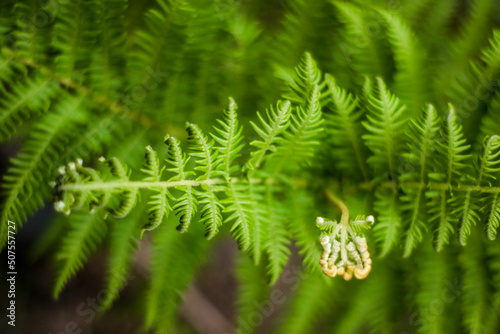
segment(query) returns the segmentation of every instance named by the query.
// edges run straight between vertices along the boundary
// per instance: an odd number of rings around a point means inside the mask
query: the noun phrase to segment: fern
[[[417,182],[424,185],[428,180],[426,173],[430,164],[429,159],[434,149],[434,141],[439,130],[439,124],[436,111],[432,105],[429,105],[424,115],[417,122],[413,122],[409,134],[408,152],[405,156],[409,171],[401,175],[401,180],[407,182]],[[423,233],[426,229],[425,218],[425,190],[420,187],[415,190],[411,189],[406,190],[407,195],[401,198],[406,203],[403,208],[410,216],[410,224],[406,238],[404,255],[408,257],[416,243],[421,242],[423,237]],[[441,246],[437,246],[439,251]]]
[[[263,140],[254,140],[250,144],[260,149],[251,153],[252,157],[249,161],[250,168],[259,168],[268,151],[273,152],[277,150],[275,144],[278,141],[279,135],[283,133],[289,125],[289,121],[291,112],[290,102],[286,101],[283,103],[278,103],[275,112],[272,106],[266,112],[268,120],[267,122],[258,112],[257,114],[263,128],[262,130],[259,126],[252,122],[251,125],[257,133]]]
[[[51,167],[53,161],[57,161],[58,155],[65,143],[74,133],[76,126],[81,119],[80,100],[69,98],[59,103],[57,113],[46,114],[43,120],[38,123],[25,147],[17,157],[12,160],[12,166],[4,177],[3,189],[4,200],[1,209],[1,216],[4,221],[11,220],[19,224],[23,222],[43,205],[43,200],[50,192],[49,184],[42,181],[48,177],[54,178],[55,174]],[[0,229],[4,236],[5,223]],[[2,246],[7,241],[3,239]]]
[[[165,141],[169,149],[166,162],[172,165],[172,168],[166,170],[176,174],[170,178],[170,181],[185,181],[189,175],[195,174],[193,172],[185,170],[185,167],[189,160],[181,150],[179,140],[173,137],[168,136]],[[180,188],[184,193],[181,197],[177,198],[177,203],[172,207],[178,217],[180,214],[180,223],[177,228],[180,232],[184,232],[188,229],[197,209],[197,199],[191,186],[188,185]]]
[[[150,205],[148,223],[143,226],[141,237],[145,231],[150,231],[158,227],[162,222],[164,217],[168,215],[169,205],[167,201],[167,188],[151,188],[156,193],[150,197],[150,201],[147,203]],[[156,152],[149,146],[146,149],[146,164],[145,168],[141,169],[144,173],[148,175],[143,181],[155,183],[161,180],[163,169],[160,169],[160,163]]]
[[[332,109],[332,113],[326,115],[327,123],[326,123],[329,136],[328,140],[331,141],[333,148],[332,153],[333,157],[344,156],[352,156],[356,157],[356,163],[354,166],[347,161],[341,160],[338,167],[347,173],[354,176],[361,173],[364,179],[368,180],[368,170],[365,162],[366,152],[365,148],[361,140],[362,129],[359,122],[362,116],[362,112],[358,108],[359,101],[349,93],[344,90],[336,84],[333,77],[327,74],[325,80],[327,84],[330,101],[329,107]]]
[[[59,296],[64,286],[71,277],[75,275],[76,271],[82,268],[90,253],[95,250],[102,240],[106,230],[106,226],[100,215],[86,215],[81,213],[71,216],[70,224],[71,228],[62,246],[57,260],[58,266],[57,274],[54,286],[53,295],[56,299]]]
[[[500,135],[497,85],[500,72],[499,4],[494,1],[343,1],[293,0],[281,5],[263,1],[158,0],[145,2],[76,0],[66,1],[7,0],[0,4],[0,137],[3,166],[0,206],[2,244],[12,253],[12,229],[5,224],[9,220],[38,232],[40,217],[48,223],[28,254],[42,267],[46,253],[52,253],[56,263],[53,294],[56,298],[83,267],[96,265],[89,257],[95,252],[108,256],[99,311],[113,312],[91,326],[98,332],[104,322],[115,329],[115,319],[143,320],[142,331],[184,333],[210,328],[203,317],[191,317],[192,291],[201,290],[206,299],[194,307],[205,307],[207,301],[231,317],[225,306],[236,299],[235,332],[417,332],[497,333],[500,310],[497,235],[500,224]],[[147,286],[133,301],[119,297],[131,275],[141,277],[129,290]],[[28,231],[18,239],[17,250],[34,234]],[[233,257],[239,285],[232,290]],[[218,279],[224,279],[224,299],[219,299]],[[49,208],[34,216],[52,197],[54,212]],[[35,291],[22,279],[18,291]],[[73,286],[63,292],[69,299],[78,287]],[[21,271],[24,256],[15,257]],[[274,310],[260,317],[266,305]],[[140,249],[141,263],[133,259]],[[141,330],[133,323],[130,331]]]
[[[24,120],[37,113],[46,111],[49,106],[51,97],[56,93],[56,85],[50,79],[42,77],[37,77],[27,82],[22,86],[15,86],[14,91],[9,93],[2,98],[4,106],[1,111],[0,122],[1,126],[0,131],[1,135],[0,139],[4,140],[10,137],[18,128]]]
[[[398,69],[397,75],[394,80],[399,94],[408,107],[406,114],[414,117],[418,115],[424,104],[429,102],[428,97],[427,87],[425,83],[426,71],[425,64],[426,56],[417,38],[408,26],[397,16],[393,14],[381,12],[387,22],[389,38],[394,50],[395,62]]]
[[[374,154],[368,158],[368,163],[377,171],[386,170],[393,174],[397,172],[396,159],[396,152],[402,148],[402,142],[397,140],[404,129],[405,121],[402,117],[405,106],[401,104],[398,98],[388,91],[382,79],[377,78],[373,94],[369,95],[370,113],[367,117],[367,121],[362,123],[369,133],[364,135],[363,138],[370,149]]]

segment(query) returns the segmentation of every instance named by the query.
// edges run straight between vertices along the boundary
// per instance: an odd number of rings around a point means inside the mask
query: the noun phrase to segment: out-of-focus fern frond
[[[13,86],[12,91],[1,97],[0,108],[0,140],[4,140],[8,138],[17,131],[18,127],[27,119],[47,110],[49,108],[51,99],[57,91],[57,85],[49,79],[39,76],[28,80],[22,84],[20,83]]]
[[[80,212],[72,215],[69,219],[70,229],[61,246],[61,250],[57,254],[57,262],[58,268],[53,292],[53,296],[57,298],[68,281],[77,271],[83,267],[89,256],[97,247],[103,239],[106,233],[107,226],[99,214],[90,215]]]
[[[56,173],[53,162],[57,161],[67,142],[77,134],[77,126],[82,120],[81,100],[69,97],[58,103],[55,112],[47,113],[35,127],[31,133],[30,138],[17,156],[11,159],[11,166],[3,178],[2,190],[3,196],[1,207],[1,218],[5,221],[10,220],[21,226],[27,219],[32,214],[42,206],[44,199],[49,198],[50,190],[47,178],[54,178]],[[0,228],[2,233],[6,227],[4,223]],[[1,246],[5,245],[6,239],[1,241]],[[7,234],[0,233],[3,236]]]

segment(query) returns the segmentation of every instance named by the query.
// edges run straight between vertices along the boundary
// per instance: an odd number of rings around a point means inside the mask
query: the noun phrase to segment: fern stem
[[[349,224],[349,214],[347,206],[337,197],[329,190],[327,189],[326,188],[325,193],[330,201],[338,208],[341,213],[341,218],[340,223],[344,225],[344,226],[348,226]]]

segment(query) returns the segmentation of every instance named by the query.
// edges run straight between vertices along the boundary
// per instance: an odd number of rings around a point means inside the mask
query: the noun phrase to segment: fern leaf
[[[487,112],[481,119],[480,132],[478,138],[477,143],[482,145],[485,137],[494,135],[500,133],[500,113],[496,112],[500,109],[500,93],[497,92],[489,104]],[[500,41],[500,31],[497,35]]]
[[[492,180],[496,178],[494,174],[500,172],[500,167],[498,166],[500,153],[500,137],[496,135],[485,139],[483,153],[478,162],[476,185],[479,186],[486,184],[492,186],[488,179]],[[459,233],[459,240],[462,245],[466,245],[466,238],[470,235],[471,227],[477,224],[480,219],[479,212],[480,208],[475,198],[476,196],[469,190],[465,195],[465,200],[461,215],[461,223]]]
[[[211,176],[215,176],[221,173],[217,171],[218,153],[212,149],[214,144],[213,140],[208,140],[198,127],[193,124],[188,124],[187,130],[189,135],[188,139],[191,144],[191,156],[198,158],[196,162],[199,166],[194,168],[205,173],[197,178],[204,180],[209,180]],[[206,225],[206,234],[207,239],[213,238],[217,233],[219,228],[222,224],[221,208],[224,208],[215,193],[216,189],[213,185],[203,185],[204,191],[195,193],[200,198],[199,204],[205,204],[200,210],[201,215],[200,222]]]
[[[232,169],[234,169],[233,162],[235,159],[239,157],[240,153],[244,146],[242,143],[243,138],[242,134],[243,128],[239,126],[237,116],[237,106],[234,100],[230,97],[229,109],[224,112],[224,120],[217,120],[222,127],[222,129],[216,127],[214,128],[218,135],[212,134],[213,139],[220,145],[215,148],[219,153],[217,165],[223,170],[223,174],[226,180],[230,181]]]
[[[450,110],[446,122],[445,127],[441,134],[442,140],[437,142],[436,150],[441,158],[435,160],[435,171],[428,174],[430,180],[443,182],[450,187],[460,181],[456,180],[463,174],[467,174],[467,166],[465,163],[469,157],[465,152],[469,149],[462,132],[462,127],[457,124],[456,117],[453,107],[449,105]],[[434,242],[436,249],[441,250],[443,246],[449,243],[449,235],[454,232],[455,217],[455,213],[457,209],[457,204],[463,204],[460,202],[457,203],[458,196],[453,194],[448,190],[442,190],[438,191],[427,191],[427,197],[430,198],[429,205],[430,221],[435,225]]]
[[[145,318],[145,327],[149,328],[155,327],[157,333],[164,333],[171,332],[172,326],[181,300],[179,292],[185,289],[192,280],[197,268],[205,261],[208,249],[208,243],[201,239],[200,224],[196,224],[192,226],[196,233],[181,234],[176,232],[171,221],[167,221],[158,228],[153,235],[153,242],[151,262],[151,277],[146,295]]]
[[[434,145],[439,129],[439,122],[436,111],[432,105],[429,105],[425,112],[418,120],[412,122],[408,134],[408,152],[402,155],[406,158],[406,164],[408,172],[402,174],[400,178],[402,182],[417,182],[422,185],[427,183],[427,173],[429,168],[431,155],[435,149]],[[402,208],[410,218],[410,224],[407,231],[404,249],[404,257],[409,256],[416,244],[422,241],[422,231],[426,231],[425,216],[425,192],[423,187],[413,188],[406,188],[402,185],[406,195],[401,198],[404,203]]]
[[[310,218],[306,213],[309,212],[313,212],[313,197],[302,189],[298,189],[293,191],[288,204],[293,211],[291,215],[290,229],[293,237],[296,241],[297,245],[300,249],[299,253],[304,257],[303,262],[307,270],[315,274],[321,274],[320,268],[318,265],[322,251],[321,245],[318,242],[317,227],[311,223]]]
[[[42,76],[38,76],[32,79],[28,79],[25,83],[13,85],[12,92],[8,92],[6,96],[3,96],[0,106],[0,140],[8,139],[26,119],[47,110],[50,104],[50,100],[54,95],[57,87],[53,81]]]
[[[251,209],[252,203],[249,191],[249,185],[245,184],[238,184],[230,183],[226,191],[227,198],[222,201],[226,206],[224,211],[231,214],[225,219],[225,224],[234,221],[230,230],[234,238],[237,242],[240,250],[245,251],[249,248],[252,236],[252,232],[255,227],[251,219],[252,215]]]
[[[373,268],[370,279],[366,282],[367,286],[365,292],[366,297],[365,302],[368,306],[367,317],[369,326],[374,332],[388,334],[398,332],[397,328],[398,322],[396,319],[403,317],[405,307],[401,298],[399,298],[404,292],[403,280],[401,280],[399,271],[393,267],[394,259],[388,258],[377,262],[377,266]],[[387,303],[380,303],[380,300],[390,300],[395,302]]]
[[[81,73],[77,74],[77,70],[84,68],[95,40],[95,33],[92,33],[95,19],[94,6],[89,6],[87,0],[77,0],[61,4],[59,9],[60,13],[57,17],[57,21],[55,22],[53,31],[54,37],[52,41],[53,46],[59,53],[55,60],[57,74],[62,77],[71,79],[79,82],[83,81],[83,77]]]
[[[398,140],[401,136],[405,123],[403,116],[403,112],[406,108],[400,102],[398,98],[388,91],[382,79],[378,77],[372,93],[369,96],[370,112],[367,116],[367,121],[362,122],[368,133],[362,136],[368,148],[372,151],[373,155],[368,158],[368,163],[377,171],[388,171],[394,175],[397,170],[396,153],[400,151],[402,147],[402,142]]]
[[[249,190],[251,205],[251,221],[253,222],[252,229],[250,233],[251,237],[250,246],[250,254],[256,265],[259,265],[266,240],[265,229],[266,224],[268,224],[268,217],[266,217],[266,208],[264,204],[264,186],[259,184],[250,183]]]
[[[38,63],[46,63],[50,49],[50,45],[52,25],[52,18],[48,17],[44,17],[48,11],[47,9],[55,4],[41,3],[34,1],[26,1],[24,2],[16,2],[14,12],[18,18],[17,23],[18,28],[12,34],[12,39],[11,43],[13,46],[15,41],[15,50],[18,55],[26,59],[30,59]]]
[[[373,232],[379,246],[380,252],[380,256],[383,257],[389,253],[398,241],[400,236],[401,222],[400,202],[396,192],[379,191],[375,193],[376,197],[374,204],[374,210],[378,213],[377,220],[378,221],[373,228]]]
[[[332,152],[333,158],[351,156],[355,157],[355,165],[348,159],[339,159],[338,166],[349,175],[355,176],[361,174],[366,181],[368,178],[368,172],[366,164],[366,155],[365,148],[361,140],[363,130],[360,121],[362,114],[358,107],[358,100],[336,84],[334,78],[327,73],[324,78],[328,88],[329,106],[332,112],[326,115],[326,127],[328,135],[328,139],[334,146]]]
[[[487,221],[486,232],[488,239],[492,240],[496,239],[498,227],[500,226],[500,198],[498,192],[492,196],[491,203],[486,203],[484,206],[483,211],[488,212],[488,219]]]
[[[279,145],[273,156],[273,160],[268,162],[269,167],[266,165],[272,172],[275,175],[282,169],[292,170],[298,167],[314,155],[319,143],[316,139],[318,134],[323,130],[322,125],[323,121],[320,104],[320,94],[319,87],[315,86],[311,91],[308,99],[306,108],[297,107],[297,114],[291,115],[291,123],[289,128],[279,140]]]
[[[137,246],[137,241],[136,237],[140,229],[141,218],[140,216],[144,211],[138,208],[134,214],[128,216],[122,220],[115,220],[111,222],[112,226],[110,234],[110,243],[108,273],[106,280],[106,293],[100,305],[99,311],[103,312],[110,308],[112,304],[118,297],[119,293],[127,283],[127,276],[130,270],[133,258],[133,253]]]
[[[124,15],[127,8],[127,2],[124,0],[112,0],[97,3],[96,14],[97,20],[96,24],[98,32],[96,44],[98,47],[93,51],[89,68],[90,76],[93,88],[95,92],[99,92],[106,96],[116,89],[120,87],[119,71],[125,49],[125,32]]]
[[[492,296],[490,272],[485,264],[486,260],[484,247],[480,239],[480,234],[476,233],[471,236],[470,244],[467,248],[463,248],[459,258],[463,266],[463,276],[462,317],[462,321],[469,332],[474,334],[485,333],[485,326],[488,322],[491,316],[491,300]]]
[[[257,266],[244,255],[239,254],[236,264],[236,272],[239,283],[238,288],[237,313],[236,319],[237,327],[236,333],[241,334],[253,333],[257,330],[261,323],[255,321],[255,313],[260,314],[259,306],[264,306],[264,303],[268,300],[270,292],[269,286],[265,284],[266,273],[263,266]]]
[[[340,20],[345,26],[345,34],[342,40],[341,48],[348,63],[359,75],[374,76],[378,75],[387,78],[390,70],[389,65],[385,60],[390,54],[389,46],[377,34],[367,31],[367,27],[382,23],[376,16],[371,16],[356,5],[345,2],[335,1],[333,3],[336,8]]]
[[[106,233],[106,225],[99,214],[91,215],[79,212],[72,215],[69,222],[71,228],[66,237],[64,237],[61,249],[56,253],[58,266],[53,293],[54,298],[57,298],[68,281],[76,272],[83,267],[84,263],[88,258],[90,253],[94,251],[103,239]]]
[[[495,135],[490,137],[485,137],[485,147],[481,162],[480,173],[484,178],[488,178],[492,181],[498,178],[500,169],[499,165],[500,159],[499,160],[500,152],[500,137]],[[490,240],[494,240],[496,237],[498,227],[500,224],[500,205],[498,193],[493,194],[485,194],[482,200],[485,204],[482,211],[488,213],[488,217],[487,221],[486,230],[487,235]],[[487,183],[491,186],[491,182]],[[496,184],[498,184],[497,180]]]
[[[150,207],[148,210],[148,222],[143,225],[141,232],[141,240],[145,231],[150,231],[157,228],[162,222],[164,217],[167,216],[171,209],[167,197],[168,195],[167,188],[163,187],[153,187],[149,189],[156,193],[151,196],[148,202]],[[157,182],[161,181],[161,178],[164,168],[160,168],[160,163],[156,152],[150,146],[146,146],[146,162],[145,167],[140,170],[148,176],[143,180],[146,182]]]
[[[255,140],[249,143],[259,149],[251,152],[251,158],[248,162],[248,166],[252,169],[255,168],[259,168],[264,159],[267,152],[276,152],[276,144],[280,135],[284,132],[289,125],[289,123],[291,112],[291,105],[289,101],[283,101],[285,102],[278,101],[275,112],[272,106],[266,112],[268,120],[267,122],[257,111],[257,116],[261,123],[263,130],[255,122],[250,122],[255,131],[263,140]]]
[[[454,43],[452,47],[454,64],[456,66],[463,64],[481,48],[486,41],[486,37],[490,30],[490,23],[494,16],[496,2],[493,0],[474,0],[471,4],[471,8],[467,23],[463,25],[463,28],[458,39]]]
[[[430,242],[424,242],[420,250],[415,269],[416,287],[415,303],[418,308],[418,316],[413,323],[419,327],[417,331],[428,333],[438,334],[445,332],[459,332],[458,324],[454,321],[450,321],[449,314],[457,312],[458,306],[456,302],[461,292],[452,289],[458,280],[454,277],[456,268],[452,260],[454,254],[450,254],[448,250],[438,253],[433,250]],[[446,298],[442,300],[443,308],[443,312],[429,312],[430,305],[434,304],[437,296],[442,295],[443,291],[447,291]]]
[[[324,276],[310,274],[296,270],[290,273],[287,277],[287,281],[294,281],[301,284],[296,287],[297,291],[292,301],[288,306],[287,315],[287,320],[283,324],[276,332],[281,333],[297,334],[302,333],[314,332],[321,316],[332,312],[332,306],[335,310],[335,306],[327,302],[339,293],[340,286],[338,281],[326,283]],[[330,296],[327,298],[324,296]]]
[[[267,266],[268,275],[270,276],[269,284],[272,285],[276,283],[283,271],[283,268],[286,264],[290,255],[290,249],[288,248],[289,240],[289,233],[286,227],[287,216],[285,207],[274,198],[275,194],[273,193],[275,190],[271,185],[267,185],[266,190],[268,222],[265,227],[267,237],[263,245],[268,256],[269,262]]]
[[[127,216],[136,204],[137,199],[138,195],[138,188],[125,188],[119,192],[118,201],[115,205],[111,205],[106,209],[110,214],[116,218],[122,218]],[[129,179],[129,175],[130,173],[128,167],[118,159],[114,157],[106,161],[102,156],[99,160],[104,163],[109,164],[111,174],[120,181],[127,182]]]
[[[416,117],[424,106],[428,101],[429,94],[426,81],[427,77],[425,64],[426,58],[424,48],[420,43],[417,37],[406,23],[398,16],[389,12],[381,11],[388,25],[389,40],[392,45],[395,60],[398,71],[395,78],[396,91],[406,105],[408,106],[407,115]]]
[[[214,141],[208,139],[197,125],[193,124],[187,124],[188,139],[191,150],[190,155],[196,158],[196,162],[199,166],[195,167],[195,169],[204,173],[197,179],[207,180],[214,176],[221,174],[217,170],[218,152],[213,149]]]
[[[221,211],[223,208],[222,204],[215,194],[214,187],[207,185],[209,186],[204,186],[206,189],[200,192],[199,191],[195,192],[200,199],[199,204],[205,204],[200,210],[201,215],[200,222],[206,225],[206,230],[205,235],[207,239],[213,238],[218,232],[219,227],[222,225],[222,218]]]
[[[54,113],[47,113],[32,131],[29,139],[16,157],[11,160],[11,166],[3,178],[4,182],[2,186],[3,198],[0,217],[5,221],[10,220],[21,226],[26,219],[43,205],[43,200],[49,197],[49,184],[43,180],[55,178],[55,171],[52,167],[69,138],[77,134],[76,127],[82,120],[82,115],[80,107],[81,100],[74,98],[66,98],[57,105]],[[0,226],[0,235],[7,236],[4,232],[6,224]],[[6,239],[1,241],[0,248],[4,246]]]
[[[19,61],[15,58],[15,54],[11,52],[7,52],[5,49],[0,49],[0,92],[6,92],[6,86],[8,82],[12,80],[13,76],[17,74],[17,71],[25,73],[27,72],[26,66]]]
[[[324,88],[324,84],[322,80],[322,72],[319,70],[315,61],[312,57],[310,53],[306,52],[301,59],[300,64],[295,68],[295,72],[293,76],[287,80],[288,90],[283,94],[283,98],[291,101],[303,106],[307,104],[313,90],[314,90],[316,86],[320,95],[322,90]],[[319,94],[318,100],[321,98]]]
[[[179,190],[183,191],[183,195],[177,198],[176,202],[172,208],[177,216],[180,216],[177,230],[182,233],[186,232],[197,210],[198,201],[195,195],[195,192],[191,186],[183,186],[178,188]],[[166,162],[173,166],[173,167],[166,170],[176,174],[169,179],[171,181],[182,181],[187,180],[189,176],[194,174],[193,172],[185,170],[185,167],[189,160],[181,150],[179,139],[173,137],[167,136],[165,140],[168,150]]]

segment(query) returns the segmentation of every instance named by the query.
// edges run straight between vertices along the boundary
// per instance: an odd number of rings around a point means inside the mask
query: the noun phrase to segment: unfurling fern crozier
[[[323,217],[318,217],[316,221],[317,226],[322,232],[320,238],[320,242],[323,248],[323,251],[319,262],[322,268],[323,273],[330,277],[341,276],[346,280],[350,280],[353,275],[360,280],[367,277],[371,270],[372,261],[369,254],[366,239],[364,236],[357,235],[354,226],[359,227],[367,227],[374,222],[374,216],[369,216],[365,219],[363,216],[359,216],[350,224],[345,224],[344,222],[338,223],[334,221],[326,221]]]

